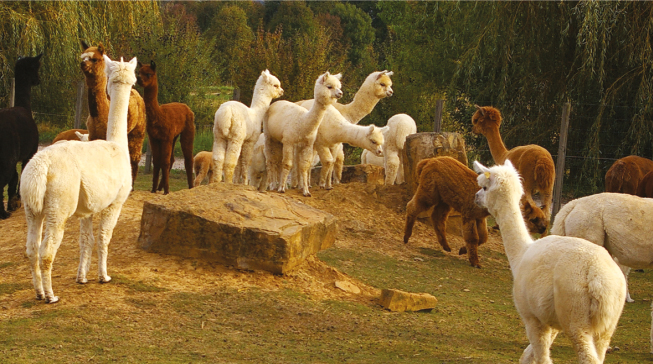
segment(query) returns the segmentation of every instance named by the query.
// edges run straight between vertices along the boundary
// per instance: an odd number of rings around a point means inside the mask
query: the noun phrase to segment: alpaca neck
[[[250,110],[254,115],[256,120],[262,121],[263,116],[266,112],[271,104],[272,98],[268,96],[262,92],[255,92],[251,103]]]
[[[502,140],[499,130],[499,128],[493,128],[485,134],[484,134],[488,142],[491,154],[495,163],[501,165],[505,162],[508,151],[505,145]]]
[[[15,90],[14,107],[22,107],[26,109],[31,111],[31,87],[28,80],[24,77],[17,75],[15,82]]]
[[[513,273],[513,278],[515,275],[515,270],[521,261],[524,253],[528,247],[533,241],[526,228],[519,206],[519,202],[517,201],[511,204],[501,203],[500,209],[492,214],[499,226],[505,250]]]
[[[353,146],[363,148],[361,141],[364,140],[368,127],[361,126],[355,125],[348,123],[340,123],[335,130],[333,136],[334,136],[333,140],[337,142],[342,142],[347,143]]]
[[[127,123],[127,119],[129,102],[129,98],[131,91],[131,85],[122,83],[113,84],[113,93],[114,97],[110,104],[108,115],[107,136],[107,141],[115,142],[125,148],[123,149],[128,152]]]
[[[351,123],[356,124],[367,115],[370,114],[380,99],[375,96],[369,89],[362,87],[355,95],[353,101],[348,104],[339,104],[337,108],[344,117]]]
[[[310,134],[312,132],[317,130],[319,126],[323,119],[325,113],[327,108],[331,105],[319,102],[316,100],[312,106],[309,110],[304,116],[303,121],[300,125],[302,125],[304,129],[306,134]]]
[[[146,114],[148,123],[154,123],[159,120],[159,115],[161,114],[161,110],[160,106],[158,102],[158,85],[155,81],[152,84],[144,88],[144,93],[143,97],[146,109]]]
[[[91,117],[96,118],[105,119],[109,109],[109,101],[106,92],[106,85],[107,81],[106,76],[104,74],[94,77],[86,76],[86,83],[88,91],[88,96],[89,112]]]

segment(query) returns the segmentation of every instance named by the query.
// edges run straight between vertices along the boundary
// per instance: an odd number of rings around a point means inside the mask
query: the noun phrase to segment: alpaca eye
[[[97,59],[91,59],[92,64],[93,63],[96,63],[97,61]]]
[[[387,85],[383,83],[379,84],[383,87],[384,87]]]
[[[376,143],[378,142],[372,141],[370,142],[374,145],[378,144]]]
[[[333,87],[329,85],[330,86],[327,86],[328,89],[332,89]]]
[[[483,189],[485,192],[487,188],[484,186]]]

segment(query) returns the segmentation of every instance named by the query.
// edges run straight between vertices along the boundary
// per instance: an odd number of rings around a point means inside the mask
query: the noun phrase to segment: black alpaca
[[[20,207],[20,196],[17,188],[19,176],[16,168],[19,161],[23,169],[38,149],[38,130],[32,116],[31,105],[31,87],[40,84],[38,72],[40,67],[41,54],[35,57],[20,58],[15,64],[15,106],[11,108],[0,109],[0,219],[7,219],[10,215],[9,211],[13,211]],[[7,212],[4,207],[4,199],[2,195],[5,185],[8,185],[8,199]]]

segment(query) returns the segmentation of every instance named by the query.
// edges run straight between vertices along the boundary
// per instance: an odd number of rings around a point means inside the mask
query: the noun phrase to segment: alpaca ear
[[[331,75],[339,80],[341,80],[342,76],[342,74],[340,73],[333,75]]]
[[[374,125],[370,125],[368,129],[368,135],[370,135],[374,132],[375,128],[375,126]]]
[[[326,81],[330,75],[331,74],[327,71],[328,72],[324,73],[320,79],[320,83],[322,83],[326,82]]]
[[[154,61],[152,60],[151,59],[150,66],[153,71],[156,71],[156,65]]]
[[[99,43],[97,48],[99,53],[103,55],[105,50],[103,44],[101,43]]]
[[[475,171],[480,174],[481,173],[488,172],[489,174],[489,169],[481,164],[480,162],[476,161],[474,161],[473,166]]]
[[[34,60],[39,61],[43,55],[43,53],[41,53],[34,58],[36,59]]]
[[[482,116],[485,116],[485,112],[483,108],[478,105],[475,104],[474,106],[480,111]]]
[[[381,78],[383,75],[387,74],[388,71],[386,70],[384,70],[380,72],[377,76],[377,80]]]
[[[524,216],[527,216],[533,212],[533,208],[530,202],[526,201],[522,207],[522,211]]]
[[[144,65],[139,61],[137,61],[137,65],[139,69],[140,68]]]
[[[391,76],[394,74],[393,71],[390,71],[386,73],[386,76],[390,77]]]
[[[137,61],[137,57],[133,57],[129,62],[129,66],[130,65],[135,67],[139,62]]]
[[[113,62],[107,55],[103,55],[103,58],[105,62],[106,63],[108,64]]]
[[[89,48],[88,44],[83,40],[80,40],[80,44],[82,48],[82,50],[85,50]]]
[[[510,160],[506,159],[504,165],[506,167],[508,167],[516,171],[515,167],[514,166],[511,162]]]

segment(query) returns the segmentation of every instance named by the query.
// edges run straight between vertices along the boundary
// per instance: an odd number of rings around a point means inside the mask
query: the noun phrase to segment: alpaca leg
[[[169,192],[169,176],[171,167],[170,160],[173,150],[172,151],[173,144],[167,142],[163,142],[161,148],[162,160],[161,167],[162,177],[159,186],[158,190],[164,190],[164,195],[167,195]]]
[[[114,228],[116,224],[121,211],[122,205],[120,204],[112,204],[100,213],[99,241],[98,248],[98,278],[100,283],[106,283],[111,281],[111,277],[107,275],[107,266],[108,246],[110,242]]]
[[[191,130],[186,130],[181,134],[180,139],[181,148],[184,159],[184,166],[186,173],[188,186],[191,188],[193,187],[193,147],[195,132],[194,128]],[[173,158],[174,161],[174,155]]]
[[[162,154],[161,145],[162,145],[161,141],[150,138],[150,145],[152,150],[153,172],[153,179],[151,192],[154,193],[156,192],[159,182],[159,173],[161,168],[163,155]]]
[[[314,153],[312,147],[306,147],[300,151],[299,160],[298,171],[299,169],[300,182],[302,185],[303,195],[307,197],[311,196],[309,189],[310,183],[310,171]]]
[[[344,163],[344,153],[343,148],[341,143],[339,149],[338,147],[338,152],[335,156],[334,168],[333,173],[333,184],[339,184],[342,178],[342,175]]]
[[[225,183],[233,183],[233,178],[236,165],[240,156],[242,147],[242,143],[238,141],[230,140],[227,144],[224,165],[224,177]]]
[[[10,180],[8,186],[7,195],[8,193],[7,211],[11,212],[16,210],[21,206],[19,198],[17,194],[18,180],[18,172],[14,169]]]
[[[472,266],[477,268],[481,268],[479,261],[478,254],[479,236],[475,219],[468,219],[463,217],[462,221],[462,225],[463,238],[466,244],[466,250],[468,254],[468,258]]]
[[[524,325],[525,323],[526,333],[530,343],[528,347],[524,351],[519,362],[521,364],[529,364],[533,363],[544,364],[552,364],[550,357],[550,347],[557,334],[557,331],[540,323],[538,319],[533,317],[523,317]]]
[[[290,187],[293,188],[303,189],[303,186],[300,181],[301,180],[300,176],[299,165],[300,165],[299,158],[299,150],[295,149],[293,153],[293,167],[291,170],[291,180]]]
[[[418,198],[420,190],[418,186],[418,189],[413,198],[408,203],[406,207],[406,219],[404,233],[404,243],[408,243],[409,238],[412,234],[413,227],[417,217],[421,212],[426,211],[432,206],[428,203]]]
[[[201,183],[207,175],[209,170],[209,168],[208,164],[204,163],[197,163],[195,164],[194,165],[195,179],[193,184],[195,188],[196,187],[201,185]],[[209,181],[211,181],[211,176],[209,176]]]
[[[243,144],[241,149],[239,161],[240,173],[237,175],[240,183],[247,185],[249,184],[249,179],[247,173],[252,157],[254,153],[254,147],[255,143],[246,140]]]
[[[224,162],[225,160],[225,153],[227,146],[227,141],[224,139],[216,137],[213,144],[212,154],[213,172],[213,178],[209,180],[209,184],[210,183],[220,182],[222,178]]]
[[[448,216],[451,210],[450,206],[441,202],[439,204],[435,205],[431,215],[431,221],[438,239],[439,243],[443,249],[448,252],[451,252],[451,249],[447,241],[446,236],[446,224]]]
[[[289,173],[292,168],[293,163],[294,151],[294,145],[290,144],[283,144],[282,155],[282,161],[281,170],[279,175],[279,179],[278,183],[279,183],[278,191],[280,192],[285,193],[286,186]]]
[[[333,168],[334,163],[334,159],[329,148],[325,147],[318,147],[317,150],[322,166],[320,175],[319,186],[321,188],[332,189],[330,179]]]
[[[5,212],[4,199],[4,195],[3,191],[5,186],[8,185],[8,179],[4,179],[3,176],[0,176],[0,220],[9,218],[12,214],[6,211]]]
[[[39,250],[39,254],[40,258],[39,263],[41,269],[42,281],[46,303],[55,303],[60,299],[53,294],[51,274],[53,262],[56,256],[56,253],[62,241],[66,219],[62,216],[50,216],[46,221],[45,236]]]
[[[394,185],[397,176],[400,160],[396,153],[391,153],[390,151],[386,150],[384,154],[385,179],[385,185]]]
[[[603,362],[599,360],[597,350],[593,341],[593,337],[583,329],[579,328],[573,332],[566,332],[571,340],[572,344],[577,355],[578,362],[580,363],[595,364],[599,364]]]
[[[90,268],[92,251],[95,243],[93,232],[93,216],[84,218],[80,218],[80,238],[79,242],[80,246],[80,262],[79,264],[76,282],[82,284],[88,283],[87,274]]]
[[[613,256],[613,258],[621,270],[625,277],[626,281],[627,284],[628,282],[628,277],[631,270],[631,268],[620,264],[617,258]],[[626,303],[627,302],[631,303],[635,301],[630,296],[628,288],[627,289]]]
[[[33,284],[36,294],[36,298],[40,300],[45,297],[43,287],[41,271],[39,261],[40,260],[39,251],[41,244],[43,225],[44,216],[42,215],[34,216],[26,207],[26,217],[28,229],[27,231],[26,254],[30,263]]]
[[[166,179],[162,178],[160,182],[158,187],[158,191],[160,191],[164,190],[164,185],[167,184],[169,185],[169,175],[171,171],[175,161],[174,152],[175,145],[178,138],[178,136],[176,136],[173,140],[171,146],[171,150],[169,156],[169,162],[167,170],[168,172],[168,178]],[[167,183],[164,183],[164,179],[165,181]],[[163,193],[166,194],[168,193]]]

